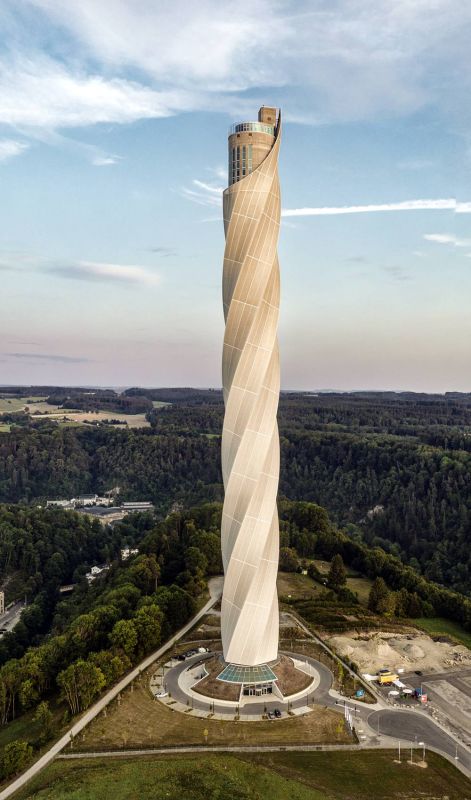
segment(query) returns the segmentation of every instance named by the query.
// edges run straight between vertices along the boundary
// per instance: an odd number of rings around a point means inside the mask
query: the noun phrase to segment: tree
[[[379,577],[374,580],[374,581],[369,594],[368,607],[371,611],[375,612],[382,613],[381,608],[388,602],[389,594],[390,594],[386,584],[383,578]]]
[[[157,562],[155,555],[147,555],[143,554],[136,557],[133,562],[130,571],[133,581],[144,593],[149,594],[157,590],[158,582],[160,576],[160,568]]]
[[[192,575],[201,576],[205,573],[208,565],[208,561],[204,553],[199,550],[201,549],[191,546],[187,548],[185,555],[185,567]]]
[[[81,659],[74,663],[58,674],[57,679],[57,683],[61,690],[61,697],[66,700],[72,714],[76,714],[87,708],[104,687],[106,682],[102,671],[90,661],[85,661]]]
[[[4,749],[1,763],[2,769],[2,777],[8,778],[24,770],[31,758],[33,751],[31,745],[25,740],[18,739],[7,744]]]
[[[153,603],[142,605],[135,615],[133,621],[137,635],[138,648],[140,653],[143,654],[158,646],[161,640],[161,627],[163,619],[163,614],[159,607]]]
[[[207,561],[206,573],[210,575],[219,575],[222,571],[221,543],[220,536],[214,533],[199,530],[190,537],[190,545],[198,547],[205,556]]]
[[[341,554],[335,554],[332,560],[327,580],[327,584],[335,590],[345,585],[347,580],[347,574]]]
[[[280,557],[279,564],[280,570],[288,572],[296,572],[299,566],[299,559],[296,551],[294,548],[286,547],[281,547],[280,550]]]
[[[124,653],[120,655],[113,654],[111,650],[104,650],[97,653],[92,653],[88,660],[100,669],[105,677],[106,685],[111,685],[125,672],[131,667],[131,661]]]
[[[135,625],[133,620],[124,620],[124,619],[117,622],[114,626],[109,636],[110,641],[112,645],[123,650],[126,655],[132,658],[136,648],[138,637]]]
[[[40,738],[41,744],[45,742],[51,737],[53,725],[53,715],[50,709],[47,701],[42,701],[37,707],[33,717],[33,721],[38,723],[40,727]]]
[[[32,680],[28,678],[21,684],[18,695],[22,708],[25,709],[29,708],[37,702],[38,698],[38,693],[36,688]]]

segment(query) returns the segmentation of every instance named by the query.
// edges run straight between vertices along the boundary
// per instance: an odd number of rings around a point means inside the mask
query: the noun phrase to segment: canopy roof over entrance
[[[228,664],[216,679],[230,683],[247,684],[255,684],[273,682],[277,681],[277,677],[268,665],[245,666],[232,664]]]

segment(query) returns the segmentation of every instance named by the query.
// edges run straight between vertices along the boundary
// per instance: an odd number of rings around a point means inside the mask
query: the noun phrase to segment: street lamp
[[[421,742],[418,742],[419,746],[422,746],[423,750],[423,756],[422,761],[425,762],[425,744],[422,740]]]

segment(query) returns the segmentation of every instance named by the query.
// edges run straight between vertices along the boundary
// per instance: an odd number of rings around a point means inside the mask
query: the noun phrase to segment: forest
[[[406,393],[321,394],[281,393],[279,416],[281,446],[280,498],[311,501],[325,507],[337,525],[353,540],[384,548],[432,580],[469,594],[471,583],[471,395],[453,393],[441,396]],[[150,429],[130,430],[63,428],[52,422],[31,420],[0,435],[0,501],[33,504],[49,497],[70,496],[80,492],[103,491],[119,484],[123,499],[153,500],[159,514],[164,515],[174,506],[186,508],[205,502],[223,500],[220,467],[220,437],[223,415],[222,395],[218,390],[131,388],[122,395],[132,400],[159,401],[170,405],[149,410]]]
[[[6,747],[0,768],[4,777],[30,757],[72,717],[86,709],[109,686],[188,621],[205,591],[208,576],[221,573],[220,537],[221,503],[210,503],[171,514],[160,520],[149,514],[134,514],[111,528],[104,528],[73,512],[0,504],[0,560],[2,581],[19,573],[29,588],[32,602],[13,632],[5,635],[0,642],[0,727],[27,712],[35,722],[35,735],[25,740],[14,740]],[[471,599],[433,583],[380,548],[373,548],[337,529],[324,509],[310,502],[280,501],[281,570],[294,571],[307,567],[313,580],[326,583],[312,559],[331,561],[326,588],[319,591],[316,602],[297,600],[293,607],[307,619],[335,630],[353,624],[341,614],[354,612],[364,628],[378,623],[378,615],[400,618],[403,622],[418,616],[440,616],[457,622],[471,631]],[[345,587],[345,565],[373,579],[369,608],[362,610],[354,593]],[[106,558],[111,568],[91,585],[83,575],[95,558]],[[124,542],[136,546],[139,552],[123,563],[119,551]],[[57,591],[62,581],[74,581],[73,593],[65,599]]]

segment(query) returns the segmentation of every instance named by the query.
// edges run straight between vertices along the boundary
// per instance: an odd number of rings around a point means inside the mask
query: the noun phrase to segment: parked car
[[[168,692],[166,690],[162,689],[157,692],[155,696],[158,698],[162,698],[168,696]]]
[[[267,715],[268,717],[268,719],[274,719],[275,717],[275,715],[273,711],[268,711]]]
[[[419,676],[422,676],[423,674],[424,673],[420,670],[415,670],[415,674]]]
[[[273,712],[276,718],[281,718],[282,715],[280,710],[279,709],[275,709],[274,712]]]

